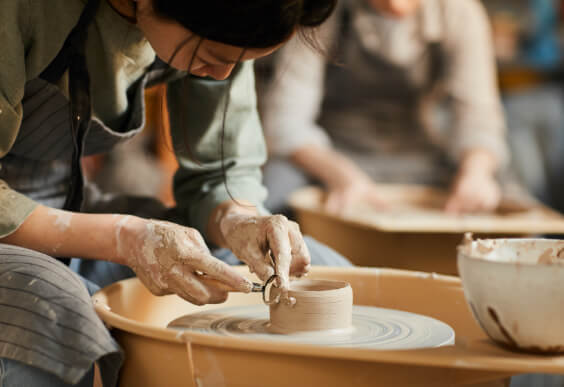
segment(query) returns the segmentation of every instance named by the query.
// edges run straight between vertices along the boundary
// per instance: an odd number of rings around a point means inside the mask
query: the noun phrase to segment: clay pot
[[[289,333],[334,330],[344,331],[352,329],[352,312],[353,296],[351,287],[348,283],[340,281],[318,280],[302,279],[291,283],[288,295],[291,302],[273,302],[279,298],[280,291],[277,287],[272,288],[269,297],[270,303],[270,325],[269,330],[276,333]]]
[[[497,343],[526,351],[551,353],[564,352],[564,274],[564,241],[541,239],[490,239],[468,242],[458,248],[458,266],[464,289],[465,296],[475,317],[485,332]]]

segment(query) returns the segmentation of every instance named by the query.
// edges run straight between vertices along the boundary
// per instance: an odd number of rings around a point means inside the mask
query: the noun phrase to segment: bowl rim
[[[462,259],[467,259],[478,262],[483,262],[489,264],[495,264],[501,266],[516,266],[539,267],[547,267],[552,268],[561,266],[564,267],[564,261],[561,263],[544,263],[520,261],[515,262],[511,262],[495,260],[471,254],[467,251],[473,243],[488,241],[493,241],[515,243],[538,242],[545,243],[543,242],[562,243],[562,247],[564,248],[564,239],[538,238],[508,238],[492,238],[474,239],[470,242],[463,241],[460,245],[457,246],[457,263]]]

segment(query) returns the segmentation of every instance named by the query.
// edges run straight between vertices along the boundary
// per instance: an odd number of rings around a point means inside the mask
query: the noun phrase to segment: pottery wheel
[[[402,311],[364,306],[353,306],[352,320],[353,328],[345,331],[330,331],[308,332],[289,334],[276,334],[268,331],[269,317],[268,308],[263,305],[219,308],[211,311],[190,314],[179,318],[171,322],[168,327],[173,329],[190,330],[207,334],[224,335],[266,340],[316,345],[358,348],[383,349],[387,350],[429,348],[454,344],[455,332],[449,325],[432,318]]]

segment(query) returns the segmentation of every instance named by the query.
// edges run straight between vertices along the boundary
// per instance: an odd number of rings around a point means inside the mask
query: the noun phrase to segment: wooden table
[[[446,199],[446,193],[429,187],[410,185],[380,185],[381,197],[389,204],[387,209],[377,211],[361,203],[339,216],[326,213],[323,209],[324,192],[318,188],[309,187],[296,192],[290,197],[290,205],[295,211],[303,233],[311,236],[335,249],[357,265],[397,268],[456,275],[456,248],[465,232],[472,232],[476,238],[493,237],[520,237],[547,234],[564,234],[564,216],[541,204],[531,200],[504,198],[497,212],[492,214],[460,215],[445,214],[442,209]]]

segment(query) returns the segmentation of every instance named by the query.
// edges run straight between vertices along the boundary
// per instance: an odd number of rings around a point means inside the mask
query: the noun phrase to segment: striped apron
[[[0,385],[3,385],[2,359],[18,362],[53,374],[68,384],[75,384],[92,370],[94,362],[98,362],[104,386],[115,386],[123,358],[123,353],[93,309],[90,294],[108,283],[133,275],[129,268],[101,261],[92,262],[96,267],[92,274],[105,277],[96,284],[77,274],[56,258],[24,248],[0,244]],[[56,85],[42,78],[37,78],[26,82],[23,102],[23,120],[15,143],[7,155],[0,160],[0,177],[15,190],[49,207],[79,210],[65,205],[70,183],[73,178],[73,160],[77,165],[76,138],[72,130],[71,103]],[[129,89],[130,107],[126,124],[117,130],[108,127],[98,119],[92,118],[84,133],[82,155],[91,155],[108,151],[116,144],[130,138],[140,131],[144,124],[144,90],[148,83],[156,83],[164,71],[155,67]],[[76,26],[84,31],[95,13],[97,0],[90,0]],[[39,380],[36,385],[52,385]],[[90,4],[91,15],[84,17]]]
[[[75,384],[89,377],[94,361],[98,364],[105,387],[115,386],[119,370],[124,355],[92,308],[90,295],[100,287],[134,274],[129,268],[103,261],[73,259],[69,267],[56,258],[24,248],[0,244],[0,386],[4,387],[5,376],[8,385],[51,386]],[[128,89],[129,107],[124,125],[116,130],[93,117],[83,132],[77,133],[77,116],[85,117],[89,111],[77,109],[74,97],[70,102],[52,80],[59,80],[57,65],[50,82],[42,77],[26,82],[23,102],[23,120],[15,142],[7,155],[0,160],[0,179],[5,181],[15,190],[46,206],[86,212],[114,212],[179,221],[174,212],[164,213],[164,208],[141,198],[130,200],[108,200],[105,194],[100,201],[91,200],[96,191],[87,186],[84,192],[84,201],[70,197],[74,189],[81,200],[82,190],[75,189],[82,184],[78,161],[80,156],[107,152],[115,145],[136,135],[144,125],[144,89],[159,83],[167,82],[186,76],[157,59],[143,77]],[[312,263],[337,266],[350,266],[349,262],[327,247],[307,237],[306,241],[312,256]],[[4,372],[3,361],[26,365],[28,375],[13,382]],[[230,264],[240,263],[227,249],[213,251],[218,258]],[[83,31],[91,5],[101,0],[89,0],[76,28]],[[69,71],[70,96],[74,95],[72,74],[81,70],[71,67]],[[54,374],[62,384],[52,384]],[[83,145],[77,155],[77,145]],[[40,375],[39,379],[33,379],[33,375]],[[84,91],[75,87],[74,92]]]

